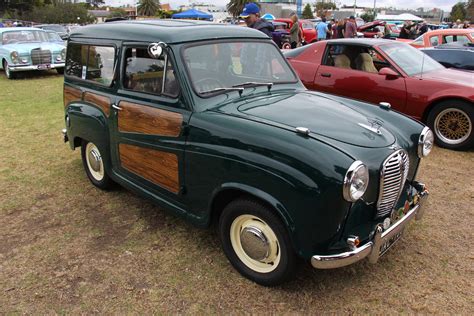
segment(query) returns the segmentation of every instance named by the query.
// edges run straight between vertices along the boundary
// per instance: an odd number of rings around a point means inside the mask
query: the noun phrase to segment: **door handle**
[[[324,77],[331,77],[331,74],[329,73],[321,73],[321,76]]]
[[[113,105],[112,103],[112,108],[116,109],[116,110],[120,111],[123,109],[114,103]]]

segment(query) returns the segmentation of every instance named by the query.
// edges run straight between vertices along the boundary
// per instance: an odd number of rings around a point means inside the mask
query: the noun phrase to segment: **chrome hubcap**
[[[87,166],[92,177],[98,181],[100,181],[104,178],[105,174],[104,167],[101,155],[99,149],[94,144],[89,142],[86,147],[86,151],[85,154],[86,158]]]
[[[270,246],[268,240],[260,229],[250,226],[252,227],[246,227],[241,231],[240,235],[240,239],[242,247],[246,254],[251,258],[255,260],[262,261],[268,257],[270,249]]]
[[[95,148],[91,150],[88,155],[89,155],[89,160],[92,171],[93,170],[97,172],[101,171],[100,170],[101,162],[101,157],[99,152],[97,152]]]
[[[472,129],[472,123],[468,115],[464,111],[454,108],[450,108],[443,111],[436,117],[435,124],[435,132],[438,138],[440,138],[444,142],[448,144],[459,144],[463,142],[468,138],[471,133]]]

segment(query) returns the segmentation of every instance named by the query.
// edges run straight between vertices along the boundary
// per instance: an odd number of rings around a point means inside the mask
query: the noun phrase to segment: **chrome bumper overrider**
[[[380,223],[376,228],[374,238],[365,244],[351,251],[329,255],[314,255],[311,259],[311,263],[314,268],[321,269],[328,269],[337,268],[349,265],[367,257],[369,258],[369,262],[376,263],[381,255],[381,247],[392,239],[398,237],[408,223],[414,218],[417,220],[421,219],[423,215],[423,205],[429,194],[427,190],[423,189],[419,194],[419,202],[415,205],[399,220],[387,229],[384,231],[382,226]],[[388,249],[387,247],[382,254]]]
[[[38,70],[45,70],[59,68],[63,68],[65,67],[65,63],[57,63],[55,64],[49,64],[49,67],[43,69],[40,65],[9,65],[9,68],[11,72],[27,71]]]

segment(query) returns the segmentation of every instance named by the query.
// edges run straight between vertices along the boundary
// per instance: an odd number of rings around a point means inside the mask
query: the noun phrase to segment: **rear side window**
[[[467,36],[463,35],[446,35],[448,36],[443,36],[443,43],[459,42],[463,44],[468,43],[470,42]]]
[[[66,75],[94,82],[106,86],[111,86],[114,76],[115,54],[115,48],[108,46],[98,46],[79,44],[69,44],[67,49],[66,68]]]
[[[438,36],[434,36],[430,37],[430,42],[432,46],[437,46],[439,44],[438,40]]]
[[[163,95],[171,97],[177,97],[179,93],[179,87],[175,77],[174,68],[166,54],[157,59],[149,56],[147,48],[127,48],[125,52],[125,59],[126,61],[123,85],[125,89],[157,95]]]

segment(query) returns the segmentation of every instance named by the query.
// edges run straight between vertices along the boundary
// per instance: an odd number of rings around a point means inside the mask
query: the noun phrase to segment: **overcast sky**
[[[400,8],[411,8],[413,9],[421,7],[428,8],[438,7],[446,11],[450,11],[452,6],[460,0],[376,0],[376,6],[379,7],[390,6]],[[161,0],[160,3],[171,3],[172,7],[175,8],[182,4],[188,4],[194,2],[211,3],[217,5],[226,5],[229,0],[204,0],[198,1],[176,0]],[[105,0],[106,4],[117,6],[132,4],[137,1],[131,0]],[[373,7],[374,1],[372,0],[356,0],[358,6],[362,6]],[[350,5],[354,4],[354,0],[336,0],[336,3]],[[315,3],[316,1],[307,1],[303,0],[303,3]]]

